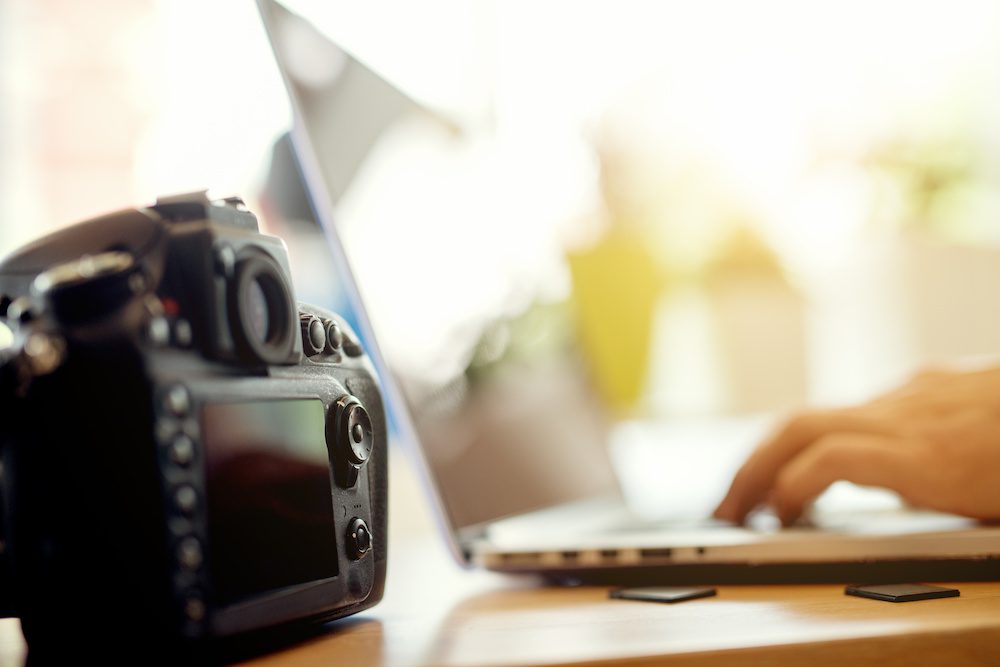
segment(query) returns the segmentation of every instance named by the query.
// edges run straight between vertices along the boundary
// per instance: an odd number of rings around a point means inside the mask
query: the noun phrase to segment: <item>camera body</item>
[[[17,615],[32,648],[78,634],[113,631],[187,646],[288,624],[332,620],[372,606],[382,597],[386,565],[386,430],[383,404],[374,371],[349,323],[333,313],[293,301],[284,242],[259,232],[256,217],[237,199],[211,201],[201,193],[165,199],[148,208],[126,210],[72,226],[20,249],[0,264],[0,308],[9,343],[0,354],[5,562],[0,590],[10,614]]]

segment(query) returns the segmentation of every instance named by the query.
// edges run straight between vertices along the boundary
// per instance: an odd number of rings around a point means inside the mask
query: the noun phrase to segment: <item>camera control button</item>
[[[205,603],[198,597],[193,595],[188,597],[184,602],[183,608],[184,614],[188,620],[195,622],[201,622],[205,617],[206,611]]]
[[[190,397],[186,388],[180,385],[176,385],[169,388],[166,393],[164,399],[164,406],[169,413],[175,416],[180,417],[186,416],[190,409]]]
[[[160,316],[156,316],[149,321],[146,328],[146,334],[147,338],[153,345],[160,346],[166,345],[169,341],[169,324],[165,317]]]
[[[173,339],[176,345],[182,348],[187,348],[192,344],[193,336],[192,328],[189,321],[185,319],[179,319],[174,323],[173,330]]]
[[[175,490],[174,497],[174,504],[180,512],[187,516],[193,515],[198,506],[198,495],[195,489],[189,485],[184,485]]]
[[[357,443],[362,443],[366,435],[365,428],[359,423],[355,423],[351,430],[351,437],[352,443],[359,444]],[[356,454],[361,461],[367,460],[369,452],[363,449]]]
[[[303,351],[307,356],[313,356],[322,352],[327,342],[326,331],[321,321],[317,317],[303,312],[300,317]]]
[[[355,517],[351,520],[348,530],[348,544],[349,554],[353,560],[357,560],[363,557],[370,551],[372,544],[372,538],[370,530],[363,519]]]
[[[324,320],[323,322],[326,329],[326,343],[325,352],[328,354],[334,354],[340,351],[343,344],[344,338],[343,333],[338,323],[333,320]]]
[[[172,438],[178,433],[180,426],[176,420],[169,418],[159,418],[155,425],[155,436],[158,441],[165,445],[169,444]]]
[[[203,561],[203,554],[200,542],[195,537],[187,537],[180,541],[177,550],[177,559],[180,565],[185,568],[191,570],[199,569]]]
[[[192,439],[184,434],[179,434],[170,442],[169,449],[169,453],[171,461],[176,464],[182,466],[186,466],[192,463],[194,458],[194,443]]]

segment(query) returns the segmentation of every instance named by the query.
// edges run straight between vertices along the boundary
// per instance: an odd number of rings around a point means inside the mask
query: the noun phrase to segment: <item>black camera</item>
[[[336,619],[374,605],[382,596],[386,566],[386,425],[377,377],[354,332],[342,316],[293,301],[284,242],[259,232],[256,218],[238,198],[210,201],[203,193],[160,199],[152,207],[126,210],[74,225],[24,247],[0,263],[0,378],[4,560],[0,589],[8,614],[19,616],[30,648],[77,635],[142,638],[190,647],[275,626]]]

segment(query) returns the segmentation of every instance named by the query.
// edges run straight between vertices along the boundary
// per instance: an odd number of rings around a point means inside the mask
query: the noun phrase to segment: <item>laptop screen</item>
[[[453,530],[565,502],[618,493],[605,445],[606,426],[602,407],[589,384],[570,335],[565,304],[543,293],[552,282],[533,275],[523,252],[537,250],[522,221],[501,219],[497,202],[504,197],[504,182],[491,177],[480,128],[469,130],[449,111],[430,108],[327,38],[314,25],[271,0],[260,1],[276,56],[297,113],[296,142],[276,149],[268,197],[286,228],[279,231],[289,243],[294,270],[309,277],[294,279],[302,300],[312,299],[341,312],[361,331],[377,338],[381,354],[367,341],[388,386],[398,383],[400,394],[394,416],[396,434],[420,447]],[[402,142],[408,146],[405,163],[376,174],[368,173],[384,145]],[[421,166],[442,173],[431,191],[415,191],[406,171]],[[451,148],[421,163],[419,142],[412,136],[429,137]],[[476,166],[458,181],[450,160]],[[369,187],[367,211],[353,189]],[[315,212],[294,202],[308,191]],[[319,251],[320,224],[329,242],[328,252]],[[290,178],[301,165],[308,188]],[[347,272],[342,251],[354,272]]]

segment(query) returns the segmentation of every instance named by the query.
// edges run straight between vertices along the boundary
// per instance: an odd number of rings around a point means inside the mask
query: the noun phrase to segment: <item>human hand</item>
[[[753,509],[766,502],[771,505],[785,526],[797,520],[809,503],[835,481],[846,480],[862,485],[886,487],[899,493],[909,504],[984,519],[1000,519],[1000,368],[972,372],[923,372],[896,390],[861,405],[842,409],[805,412],[792,418],[752,454],[737,473],[726,496],[714,512],[714,517],[740,524]]]

